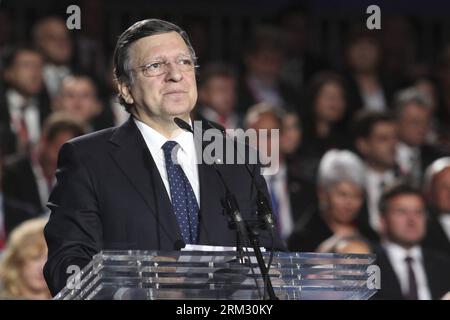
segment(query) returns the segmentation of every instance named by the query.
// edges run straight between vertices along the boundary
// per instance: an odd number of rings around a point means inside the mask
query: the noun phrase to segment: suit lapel
[[[202,143],[202,137],[195,136],[195,145],[197,152],[198,169],[199,177],[200,192],[199,233],[199,244],[213,244],[217,242],[216,240],[224,238],[226,235],[220,234],[221,230],[227,230],[227,220],[223,213],[223,209],[220,201],[224,195],[225,191],[220,180],[219,179],[213,165],[205,163],[203,156],[204,147]],[[219,171],[220,169],[220,165],[218,165]]]
[[[131,116],[128,121],[118,128],[109,141],[116,146],[111,152],[112,157],[123,173],[138,192],[149,208],[151,213],[155,215],[157,223],[167,237],[174,242],[182,238],[181,234],[170,200],[155,163],[146,145],[144,140]]]

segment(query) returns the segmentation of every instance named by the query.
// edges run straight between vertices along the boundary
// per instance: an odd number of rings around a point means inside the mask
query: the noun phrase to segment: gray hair
[[[250,127],[256,122],[257,122],[261,115],[266,113],[270,113],[274,115],[280,123],[280,127],[281,129],[282,120],[285,114],[285,111],[279,108],[277,108],[265,102],[261,102],[250,107],[247,112],[245,116],[244,123],[245,128],[249,128]]]
[[[424,178],[423,191],[424,191],[426,195],[431,189],[432,184],[434,179],[436,175],[443,171],[445,169],[450,168],[450,157],[443,157],[436,160],[431,164],[428,166],[425,172]]]
[[[430,98],[425,94],[416,88],[412,87],[403,90],[398,93],[394,101],[394,113],[397,118],[401,116],[407,106],[411,104],[415,104],[424,108],[428,109],[432,109],[432,102]]]
[[[357,155],[350,151],[333,149],[325,153],[320,162],[318,176],[318,182],[319,186],[328,189],[337,183],[346,181],[354,184],[363,189],[365,186],[364,166],[362,160]]]

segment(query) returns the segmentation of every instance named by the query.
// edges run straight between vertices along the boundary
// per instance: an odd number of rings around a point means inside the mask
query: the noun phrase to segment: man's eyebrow
[[[147,63],[153,61],[166,60],[167,58],[166,56],[158,55],[159,56],[151,57],[147,57],[141,60],[145,63]],[[191,57],[190,53],[180,53],[175,57]]]

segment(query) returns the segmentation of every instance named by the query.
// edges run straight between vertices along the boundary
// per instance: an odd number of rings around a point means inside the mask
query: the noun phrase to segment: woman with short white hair
[[[364,166],[362,162],[358,156],[350,151],[346,150],[336,150],[334,149],[327,152],[322,158],[319,166],[317,191],[319,201],[317,210],[311,214],[297,226],[296,230],[290,238],[288,243],[290,250],[297,251],[316,251],[323,242],[331,237],[341,237],[360,236],[356,221],[358,215],[364,203],[365,193],[364,189],[365,185]]]

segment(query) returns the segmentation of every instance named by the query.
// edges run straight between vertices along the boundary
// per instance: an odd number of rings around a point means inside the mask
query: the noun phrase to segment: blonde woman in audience
[[[1,286],[0,293],[0,297],[4,299],[20,299],[39,300],[50,299],[51,296],[46,284],[43,274],[43,267],[47,258],[47,248],[43,232],[47,219],[42,218],[38,218],[23,222],[15,229],[11,233],[5,250],[1,258],[0,267],[0,282]]]

